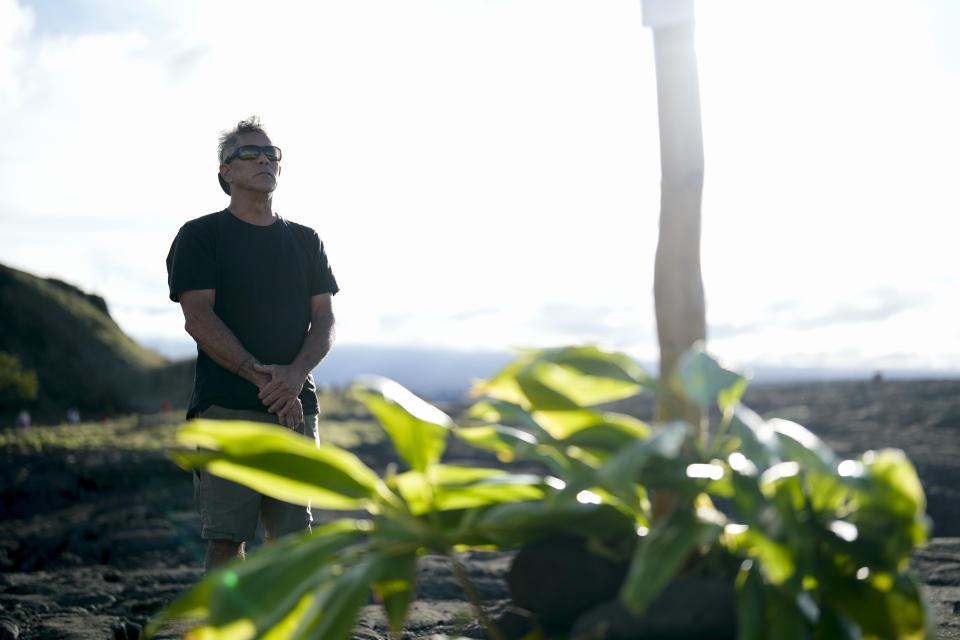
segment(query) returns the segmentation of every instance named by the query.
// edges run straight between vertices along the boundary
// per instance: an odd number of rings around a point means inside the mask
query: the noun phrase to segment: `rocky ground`
[[[151,616],[201,577],[203,546],[198,538],[199,520],[193,509],[191,477],[155,451],[102,449],[84,451],[50,450],[30,454],[10,448],[0,454],[0,639],[134,639]],[[853,455],[871,448],[895,446],[905,449],[920,472],[935,525],[933,542],[916,554],[915,564],[935,609],[940,639],[960,639],[960,381],[938,382],[875,382],[757,387],[749,392],[745,402],[762,413],[777,409],[823,436],[842,455]],[[441,558],[427,557],[421,562],[418,599],[403,637],[424,639],[438,632],[480,638],[484,636],[447,564]],[[512,557],[511,553],[475,552],[463,554],[462,560],[490,614],[499,615],[510,606],[504,577]],[[385,640],[388,636],[380,611],[373,604],[364,609],[354,635],[365,640]],[[382,451],[369,446],[358,452],[369,464],[383,465]],[[179,638],[184,628],[166,628],[160,638]]]

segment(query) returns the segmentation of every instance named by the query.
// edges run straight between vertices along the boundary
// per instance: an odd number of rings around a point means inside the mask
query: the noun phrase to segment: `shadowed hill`
[[[60,421],[68,407],[75,407],[85,414],[91,415],[158,410],[165,398],[175,406],[185,406],[193,372],[193,360],[173,362],[138,344],[121,330],[110,316],[104,298],[84,292],[72,285],[55,279],[44,279],[0,264],[0,350],[18,356],[24,368],[35,370],[39,383],[38,398],[27,407],[36,418],[45,421]],[[7,422],[20,407],[0,407],[0,421]]]

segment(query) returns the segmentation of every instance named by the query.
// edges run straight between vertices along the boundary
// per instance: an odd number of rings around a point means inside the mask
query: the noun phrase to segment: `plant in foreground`
[[[148,625],[148,636],[169,618],[197,618],[194,638],[346,638],[371,591],[382,604],[391,627],[398,634],[413,596],[417,555],[429,552],[447,555],[492,639],[499,635],[482,610],[453,551],[473,547],[510,547],[565,531],[599,542],[630,537],[635,543],[619,600],[632,612],[641,613],[693,557],[723,554],[740,562],[735,578],[738,638],[925,638],[930,620],[909,563],[911,550],[926,540],[925,498],[913,467],[900,450],[869,451],[856,460],[838,460],[824,443],[796,422],[763,419],[739,403],[747,382],[696,347],[683,356],[671,381],[652,381],[626,357],[587,346],[528,352],[475,390],[484,396],[461,425],[389,379],[363,378],[352,389],[381,423],[409,471],[379,476],[349,452],[329,445],[318,448],[282,429],[249,423],[190,422],[178,434],[179,442],[204,449],[172,453],[181,466],[200,466],[274,496],[324,509],[366,512],[366,516],[340,519],[299,537],[289,538],[209,575]],[[680,422],[650,425],[630,416],[597,408],[648,389],[666,398],[666,387],[704,408],[716,405],[721,416],[709,442],[700,440],[693,426]],[[546,475],[513,475],[502,470],[444,465],[439,462],[450,434],[506,459],[540,460],[549,471]],[[677,497],[669,514],[653,519],[648,493],[662,489]]]

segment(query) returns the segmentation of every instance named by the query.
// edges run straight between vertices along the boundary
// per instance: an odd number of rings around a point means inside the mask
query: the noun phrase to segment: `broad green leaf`
[[[627,398],[637,394],[642,387],[634,379],[615,366],[603,367],[586,367],[594,373],[586,374],[575,366],[576,359],[564,364],[542,361],[530,367],[526,374],[571,399],[576,405],[585,407]],[[586,360],[587,365],[594,363]],[[601,360],[598,364],[605,364]]]
[[[781,456],[785,460],[794,460],[809,469],[835,470],[838,462],[834,453],[821,439],[804,427],[794,422],[777,418],[775,418],[767,422],[777,435]]]
[[[925,513],[925,497],[913,467],[900,450],[884,450],[879,452],[869,451],[861,457],[861,476],[843,478],[847,487],[852,487],[849,514],[845,519],[858,528],[860,535],[854,552],[864,564],[890,571],[903,569],[913,549],[927,539],[931,524]]]
[[[459,438],[478,448],[494,451],[502,462],[511,462],[515,457],[515,451],[522,451],[535,447],[538,443],[536,437],[525,431],[500,425],[487,425],[472,427],[456,427],[453,432]]]
[[[768,637],[787,640],[809,640],[811,633],[810,624],[798,604],[797,597],[790,591],[780,587],[770,586],[764,592],[765,609]]]
[[[435,501],[437,510],[446,510],[472,508],[493,504],[542,499],[544,495],[543,481],[541,477],[529,475],[508,475],[487,478],[464,486],[438,486],[435,490]]]
[[[373,591],[377,597],[383,604],[391,628],[394,633],[399,635],[405,620],[409,606],[414,596],[417,571],[417,554],[412,552],[405,554],[385,557],[380,564],[380,573],[373,585]]]
[[[304,614],[292,638],[296,640],[311,640],[317,638],[325,640],[345,640],[349,637],[354,625],[358,611],[367,601],[371,585],[381,571],[386,558],[379,552],[369,552],[355,558],[355,563],[344,566],[338,575],[312,592],[315,597],[309,608]]]
[[[576,410],[534,411],[531,416],[545,431],[549,433],[552,439],[562,440],[586,428],[602,423],[602,417],[597,413],[588,409],[574,409]]]
[[[717,539],[722,529],[718,524],[701,520],[688,511],[678,509],[663,519],[655,521],[647,536],[639,539],[626,577],[620,592],[620,600],[628,610],[638,616],[658,596],[666,585],[680,570],[697,548],[702,545],[712,545]]]
[[[859,627],[840,613],[831,608],[827,608],[822,614],[814,630],[814,640],[864,640]]]
[[[313,441],[278,426],[249,422],[194,420],[181,427],[177,434],[177,441],[182,444],[209,447],[215,451],[172,451],[170,455],[183,467],[204,466],[212,473],[253,488],[267,495],[286,501],[302,504],[312,501],[314,506],[333,509],[360,509],[383,490],[378,476],[351,453],[327,444],[316,445]]]
[[[832,603],[833,607],[858,625],[867,637],[888,638],[907,638],[919,640],[926,637],[925,632],[929,622],[929,615],[919,588],[908,575],[900,575],[895,579],[893,587],[884,591],[879,590],[868,580],[861,580],[851,575],[844,576],[832,574],[820,577],[825,599]]]
[[[598,471],[598,478],[602,486],[613,492],[626,488],[636,481],[641,470],[650,463],[652,458],[674,458],[678,456],[689,433],[687,425],[681,422],[671,422],[666,424],[648,439],[632,443],[609,458]]]
[[[806,493],[804,489],[804,476],[798,463],[792,461],[775,465],[761,475],[759,483],[761,491],[777,508],[787,528],[797,524],[799,519],[806,519],[806,512],[809,507]]]
[[[648,380],[648,376],[633,360],[621,353],[603,351],[594,346],[573,346],[540,351],[535,355],[538,361],[556,364],[574,371],[581,375],[602,380],[608,380],[626,383],[644,383]]]
[[[534,421],[553,438],[562,439],[582,429],[602,422],[602,416],[597,412],[583,408],[567,395],[546,384],[537,377],[535,367],[517,377],[517,381],[526,397]],[[547,363],[538,363],[538,367],[548,366]]]
[[[475,403],[468,412],[468,416],[482,420],[489,423],[502,423],[519,427],[522,430],[527,432],[541,442],[552,441],[552,437],[537,424],[528,411],[516,404],[499,400],[486,400]]]
[[[531,475],[513,475],[501,470],[437,465],[424,474],[411,471],[397,476],[398,487],[413,514],[418,515],[433,510],[439,511],[470,508],[510,501],[541,499],[544,494],[542,477]]]
[[[429,465],[439,462],[446,443],[446,438],[454,422],[446,414],[416,396],[396,382],[379,376],[364,376],[351,387],[354,394],[380,422],[390,437],[399,455],[415,471],[425,471]]]
[[[190,640],[252,640],[257,637],[257,631],[255,626],[251,620],[247,618],[241,618],[229,624],[218,627],[212,627],[208,625],[191,629],[186,637]]]
[[[603,352],[594,346],[525,351],[513,362],[489,380],[476,386],[473,392],[527,407],[529,402],[536,403],[527,390],[522,388],[521,379],[534,379],[573,399],[576,404],[587,406],[631,396],[650,380],[635,363],[623,354]]]
[[[473,521],[462,542],[470,545],[491,544],[502,546],[514,546],[543,537],[565,533],[602,539],[624,538],[635,534],[634,523],[611,505],[573,502],[554,504],[540,500],[503,503],[482,510]]]
[[[925,493],[913,465],[902,451],[897,449],[885,449],[883,450],[866,452],[860,459],[866,469],[866,477],[889,491],[885,498],[884,507],[893,512],[912,518],[920,516],[924,513],[926,505]]]
[[[289,611],[285,617],[264,633],[257,636],[260,640],[287,640],[292,637],[304,616],[309,610],[315,600],[313,593],[306,593],[295,607]]]
[[[520,476],[512,475],[501,469],[481,467],[469,467],[443,464],[432,467],[426,475],[433,486],[464,486],[493,478],[520,478]],[[540,478],[537,476],[523,476],[529,478]]]
[[[531,411],[545,411],[554,412],[569,411],[574,412],[579,411],[590,412],[584,410],[568,396],[545,384],[536,377],[525,373],[517,377],[518,383],[526,398]]]
[[[739,404],[735,409],[730,425],[730,435],[740,440],[740,446],[737,451],[747,458],[756,468],[760,472],[781,461],[779,455],[780,443],[772,426],[751,410]]]
[[[233,563],[210,574],[185,594],[179,597],[149,623],[146,631],[148,636],[155,633],[166,622],[173,619],[207,619],[208,635],[218,629],[240,629],[245,626],[237,621],[248,620],[255,630],[262,632],[278,623],[300,602],[306,592],[330,577],[323,567],[340,551],[358,540],[367,527],[364,521],[344,519],[314,529],[311,533],[283,538],[249,557],[245,562]]]
[[[703,342],[698,342],[680,356],[674,370],[673,383],[684,396],[702,408],[707,408],[721,399],[725,408],[737,401],[745,388],[745,381],[742,375],[725,368],[715,359],[703,351]]]
[[[734,409],[739,403],[748,386],[748,381],[746,377],[742,377],[731,386],[721,391],[717,395],[717,402],[718,406],[722,412],[726,413]]]
[[[771,584],[778,585],[783,583],[794,575],[796,568],[796,563],[793,552],[789,545],[774,540],[768,537],[761,531],[755,527],[733,525],[725,527],[721,542],[731,553],[752,558],[757,562],[764,575]]]
[[[536,351],[524,351],[509,365],[489,379],[476,384],[470,394],[477,396],[484,395],[494,399],[521,406],[525,405],[526,398],[517,381],[517,375],[536,358]]]
[[[576,431],[562,440],[561,444],[567,446],[571,445],[586,448],[594,448],[610,452],[615,452],[639,439],[645,439],[650,435],[651,429],[646,423],[626,415],[606,413],[601,416],[600,422]]]
[[[735,584],[737,591],[736,609],[737,629],[737,640],[768,640],[765,610],[763,585],[753,561],[747,560],[742,564],[736,579]]]
[[[797,605],[797,599],[792,593],[764,582],[755,563],[747,559],[743,564],[736,580],[737,596],[737,640],[766,640],[772,638],[784,638],[788,640],[806,640],[810,638],[809,624]]]
[[[615,427],[631,435],[636,438],[646,438],[650,436],[652,432],[651,426],[647,423],[639,419],[629,415],[615,412],[603,412],[602,416],[604,423]]]
[[[818,513],[836,513],[844,507],[852,497],[853,491],[852,484],[832,471],[823,470],[819,472],[812,471],[807,474],[807,484],[811,508]]]

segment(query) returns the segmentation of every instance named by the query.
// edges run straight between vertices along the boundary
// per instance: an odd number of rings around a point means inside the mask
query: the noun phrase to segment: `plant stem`
[[[463,569],[462,565],[456,559],[452,551],[447,551],[445,554],[451,564],[452,568],[467,596],[475,610],[478,617],[487,631],[490,640],[504,640],[503,636],[486,614],[482,607],[478,596],[471,582]]]

